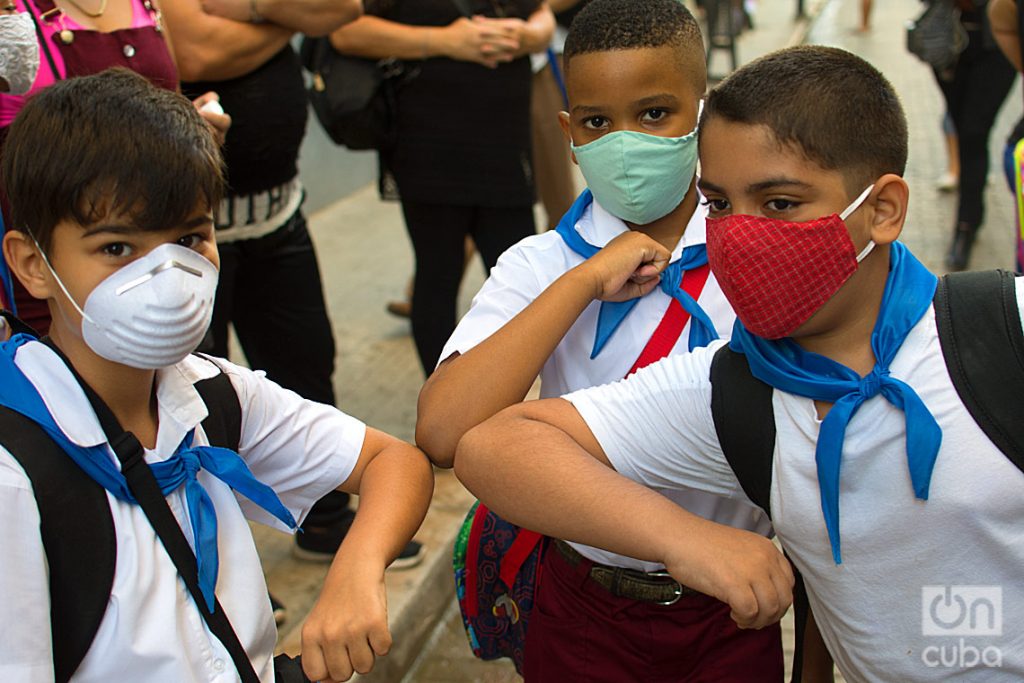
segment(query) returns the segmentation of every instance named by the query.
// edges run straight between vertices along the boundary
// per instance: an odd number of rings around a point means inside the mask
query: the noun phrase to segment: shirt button
[[[123,46],[123,54],[128,58],[132,58],[135,54],[136,50],[131,44]]]
[[[214,670],[219,673],[224,671],[225,667],[225,662],[221,659],[216,659],[213,664]]]

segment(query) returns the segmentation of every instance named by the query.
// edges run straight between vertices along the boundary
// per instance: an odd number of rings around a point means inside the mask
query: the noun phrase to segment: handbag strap
[[[42,48],[48,63],[54,76],[54,80],[57,82],[64,80],[57,68],[51,52],[49,43],[43,31],[39,20],[36,16],[34,10],[32,0],[25,0],[25,6],[35,26],[39,42]]]
[[[129,488],[161,541],[193,598],[196,607],[210,629],[228,651],[243,683],[260,683],[259,679],[222,606],[216,598],[213,612],[208,611],[199,586],[196,558],[180,526],[174,516],[151,469],[144,459],[144,449],[133,433],[124,430],[108,406],[81,377],[66,357],[47,336],[40,340],[46,344],[62,359],[85,393],[121,466],[121,471]]]

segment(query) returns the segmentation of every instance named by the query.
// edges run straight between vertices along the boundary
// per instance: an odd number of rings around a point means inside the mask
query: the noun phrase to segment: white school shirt
[[[503,254],[444,348],[440,358],[446,359],[456,352],[464,353],[486,339],[517,315],[559,277],[585,260],[569,248],[554,230],[525,238]],[[571,391],[619,380],[630,370],[663,317],[671,300],[659,287],[640,300],[595,359],[591,358],[601,301],[594,301],[586,308],[561,341],[541,371],[541,397],[556,397]],[[696,491],[667,490],[653,487],[687,510],[718,522],[764,534],[770,533],[770,523],[762,511],[746,501],[732,500]],[[601,247],[628,229],[624,222],[613,216],[594,200],[574,227],[589,244]],[[697,300],[713,322],[720,337],[729,338],[735,316],[712,273]],[[595,562],[647,571],[663,570],[662,565],[626,557],[588,546],[572,543],[579,552]],[[706,243],[705,210],[698,205],[672,255],[673,261],[679,258],[684,247]],[[671,354],[686,354],[692,321],[688,321]]]
[[[116,532],[116,566],[109,604],[91,648],[71,681],[80,682],[144,681],[158,683],[233,682],[239,679],[229,653],[208,629],[176,568],[140,507],[120,501],[107,492]],[[271,487],[300,524],[312,504],[347,479],[359,457],[366,426],[329,406],[310,402],[247,369],[220,360],[243,406],[240,454],[256,478]],[[0,596],[0,681],[40,683],[53,681],[48,574],[39,528],[39,513],[28,477],[8,452],[0,446]],[[273,654],[277,636],[261,565],[246,519],[287,530],[279,521],[202,470],[198,477],[216,507],[219,563],[216,594],[263,683],[274,682]],[[19,349],[15,361],[39,392],[64,433],[79,446],[95,446],[107,441],[84,393],[62,361],[47,346],[32,341]],[[217,368],[208,361],[192,356],[157,373],[159,424],[156,449],[145,451],[149,463],[165,459],[209,413],[192,383],[216,374]],[[166,497],[189,542],[193,543],[183,486]],[[196,444],[208,444],[201,426],[196,429]]]
[[[842,565],[834,564],[821,507],[814,453],[820,424],[812,400],[775,390],[772,400],[777,430],[770,501],[775,531],[805,580],[815,620],[839,669],[848,681],[884,683],[922,681],[1021,681],[1024,675],[1024,475],[990,441],[967,412],[951,382],[938,341],[933,308],[910,332],[891,365],[891,375],[912,386],[942,428],[942,442],[931,480],[929,501],[915,499],[907,464],[905,415],[880,395],[865,402],[851,420],[843,446],[839,497]],[[745,497],[721,450],[711,417],[709,368],[721,341],[705,350],[669,358],[637,373],[631,380],[568,395],[619,473],[650,487],[694,487],[724,496]],[[1024,304],[1024,279],[1017,278],[1017,301]],[[1001,668],[984,666],[999,661]]]

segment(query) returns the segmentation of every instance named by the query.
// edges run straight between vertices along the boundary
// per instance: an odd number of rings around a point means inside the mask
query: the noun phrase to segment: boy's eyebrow
[[[673,104],[678,103],[679,98],[670,93],[661,93],[649,96],[648,96],[636,101],[635,105],[643,107],[658,104],[662,104],[667,102]]]
[[[678,104],[679,98],[670,93],[660,93],[644,97],[634,102],[633,105],[639,107],[645,107],[660,104],[669,104],[673,105]],[[603,107],[588,105],[574,105],[570,111],[574,114],[600,113],[607,108]]]
[[[91,227],[87,228],[81,237],[86,238],[102,233],[108,233],[122,235],[132,234],[137,232],[141,229],[130,225],[116,224],[96,224]]]
[[[778,178],[772,178],[748,185],[746,188],[746,193],[753,194],[767,190],[782,187],[795,187],[803,189],[807,189],[813,187],[808,183],[791,178],[782,177]],[[704,192],[711,191],[709,192],[724,193],[723,189],[700,176],[697,182],[698,187]]]
[[[83,233],[82,238],[87,238],[101,233],[105,233],[123,235],[133,234],[138,232],[142,229],[135,226],[123,224],[96,224],[89,228]],[[203,214],[184,222],[180,227],[184,229],[191,229],[212,222],[212,218],[208,215]]]

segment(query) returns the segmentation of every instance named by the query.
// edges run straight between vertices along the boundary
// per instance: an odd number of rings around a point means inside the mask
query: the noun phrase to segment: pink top
[[[157,25],[157,13],[155,9],[147,9],[143,0],[129,0],[132,11],[132,21],[129,27],[106,33],[86,29],[59,10],[40,21],[54,64],[62,78],[93,73],[112,66],[123,66],[137,72],[159,85],[170,87],[177,87],[177,75],[173,61]],[[0,128],[8,127],[28,98],[56,81],[45,51],[40,44],[40,67],[35,82],[29,91],[23,95],[0,94]],[[72,31],[78,43],[98,41],[109,49],[103,52],[114,60],[97,63],[89,63],[70,51],[77,45],[64,46],[57,34],[64,29]],[[18,11],[31,11],[37,18],[52,6],[52,0],[35,0],[28,6],[29,0],[15,0]]]

